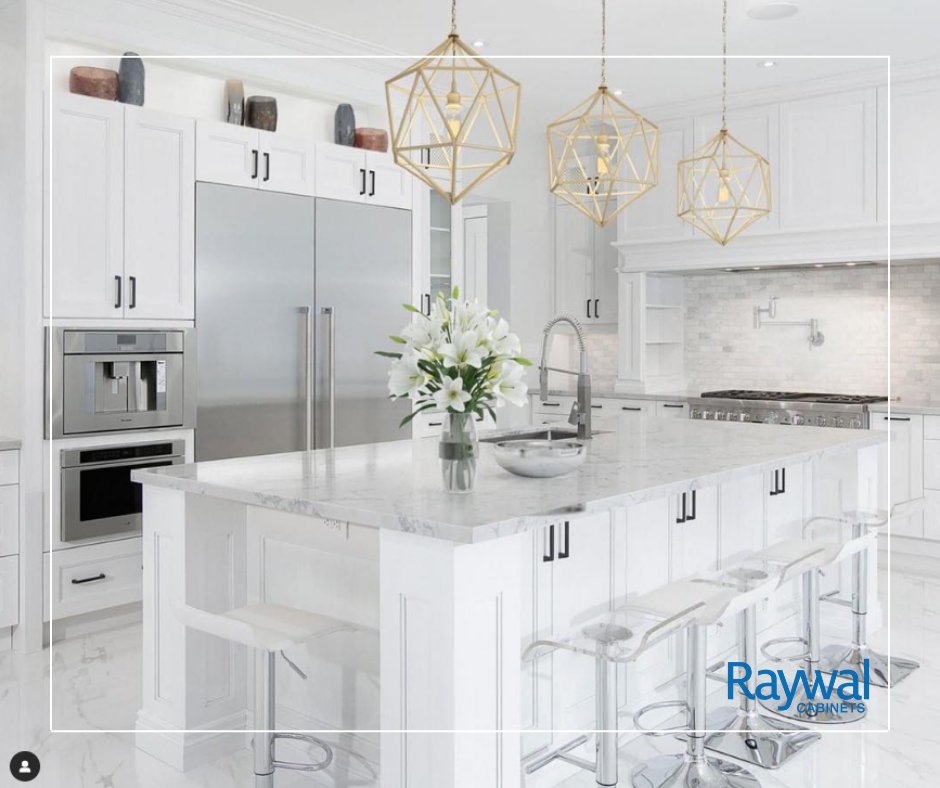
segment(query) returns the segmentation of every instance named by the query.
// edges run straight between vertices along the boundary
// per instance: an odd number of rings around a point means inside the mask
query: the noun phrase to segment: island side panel
[[[182,627],[173,609],[182,601],[214,612],[245,604],[245,505],[148,485],[144,486],[143,530],[143,684],[142,707],[137,717],[137,747],[184,771],[245,747],[245,733],[203,733],[198,729],[243,731],[246,727],[246,672],[244,648]]]
[[[384,530],[380,538],[381,698],[381,785],[385,788],[404,788],[431,785],[452,788],[475,788],[485,785],[513,788],[520,785],[520,613],[520,536],[516,535],[473,545],[457,545],[430,537]]]

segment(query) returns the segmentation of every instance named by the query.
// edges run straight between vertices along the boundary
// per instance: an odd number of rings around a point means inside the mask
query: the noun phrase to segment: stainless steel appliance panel
[[[199,357],[195,454],[197,461],[301,450],[313,439],[313,420],[307,418],[307,380],[312,378],[313,344],[307,333],[314,303],[315,204],[312,198],[198,182],[196,200],[196,319]]]
[[[316,447],[324,448],[411,437],[411,427],[399,428],[399,423],[410,411],[410,401],[388,399],[387,382],[388,359],[375,355],[375,351],[389,347],[388,335],[397,333],[408,318],[401,305],[412,300],[411,212],[404,210],[317,198],[316,273]]]
[[[62,451],[61,456],[61,514],[60,533],[62,541],[76,541],[128,532],[140,532],[142,524],[142,496],[141,485],[130,480],[131,470],[180,464],[184,462],[184,443],[181,439],[173,441],[91,447]]]

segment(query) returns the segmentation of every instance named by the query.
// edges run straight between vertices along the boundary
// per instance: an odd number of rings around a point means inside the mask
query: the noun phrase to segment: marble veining
[[[468,495],[450,495],[442,489],[436,438],[369,444],[326,450],[268,455],[133,471],[133,479],[142,483],[300,514],[428,535],[460,543],[479,542],[548,524],[564,514],[604,511],[699,487],[708,486],[773,468],[881,443],[886,437],[878,432],[665,419],[660,418],[628,419],[615,417],[597,420],[594,428],[607,431],[590,440],[587,461],[571,475],[549,479],[526,479],[511,475],[496,465],[491,444],[481,443],[476,489]]]

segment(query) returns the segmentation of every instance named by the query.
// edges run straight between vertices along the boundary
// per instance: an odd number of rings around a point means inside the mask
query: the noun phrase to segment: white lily
[[[470,366],[479,369],[483,362],[483,355],[481,351],[486,350],[481,346],[477,332],[471,330],[458,333],[453,337],[453,342],[443,344],[439,349],[446,365],[459,367]]]
[[[490,337],[490,347],[496,354],[510,357],[521,355],[521,343],[517,335],[510,332],[508,323],[504,318],[487,317],[488,333]]]
[[[428,375],[420,369],[418,365],[419,356],[413,352],[407,352],[391,364],[388,374],[389,378],[388,387],[391,394],[395,396],[405,396],[414,397],[428,382]]]
[[[441,408],[460,413],[464,412],[465,408],[465,403],[471,399],[470,394],[464,391],[462,378],[459,377],[455,379],[448,376],[444,376],[441,382],[441,387],[438,391],[434,393],[434,399],[437,405]]]
[[[522,380],[525,371],[523,366],[513,361],[506,361],[501,364],[499,374],[493,389],[497,399],[497,407],[507,402],[513,405],[524,406],[528,390],[527,384]]]

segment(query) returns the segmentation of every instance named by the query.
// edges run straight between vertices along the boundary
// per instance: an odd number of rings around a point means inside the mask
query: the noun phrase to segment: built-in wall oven
[[[142,493],[141,484],[131,481],[131,470],[181,464],[185,461],[185,444],[182,439],[124,445],[112,445],[65,450],[61,452],[61,493],[62,497],[61,538],[63,542],[77,541],[92,538],[141,531]]]

